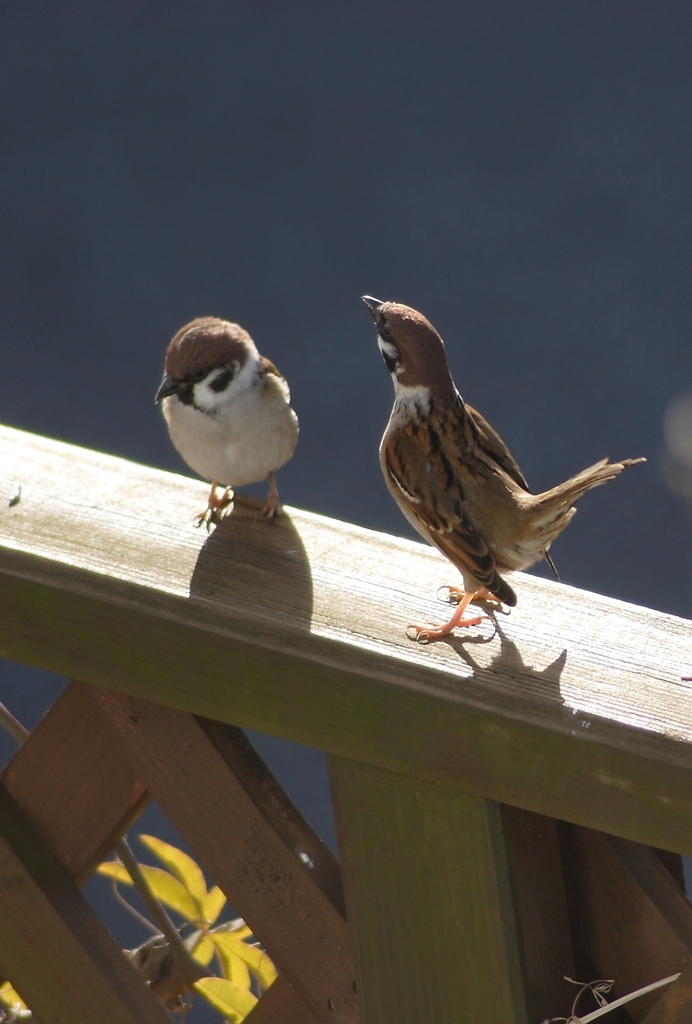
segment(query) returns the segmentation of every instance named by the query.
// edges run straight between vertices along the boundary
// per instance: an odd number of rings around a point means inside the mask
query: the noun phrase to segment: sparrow
[[[191,468],[212,484],[206,510],[195,519],[196,525],[206,524],[208,531],[232,505],[234,488],[269,479],[269,492],[267,502],[257,518],[266,523],[272,522],[280,503],[274,473],[292,458],[298,439],[298,418],[291,407],[289,385],[271,361],[260,355],[250,334],[237,324],[213,317],[202,317],[185,324],[173,337],[166,352],[164,376],[155,398],[161,405],[173,445]],[[226,488],[220,498],[217,494],[219,484]]]
[[[441,335],[421,313],[405,305],[362,296],[377,326],[379,347],[394,384],[394,405],[378,452],[386,486],[409,522],[424,539],[439,549],[462,572],[463,588],[448,588],[459,604],[449,622],[438,626],[411,626],[411,638],[424,642],[448,635],[457,626],[476,626],[484,617],[463,618],[472,600],[515,606],[516,593],[502,576],[510,570],[524,570],[544,558],[554,567],[547,550],[576,513],[575,503],[586,491],[609,481],[629,467],[647,460],[640,458],[611,462],[606,458],[559,485],[540,494],[531,494],[525,477],[502,439],[481,414],[465,403],[452,380]]]

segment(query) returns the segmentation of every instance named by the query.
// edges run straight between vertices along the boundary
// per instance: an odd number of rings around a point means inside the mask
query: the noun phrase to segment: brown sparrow
[[[388,489],[413,527],[452,561],[463,576],[464,590],[449,589],[460,600],[452,618],[442,626],[410,627],[422,643],[448,634],[457,626],[477,625],[484,617],[462,618],[467,607],[474,599],[515,606],[517,597],[502,575],[508,571],[525,569],[545,557],[552,564],[547,549],[576,513],[574,505],[584,492],[611,480],[627,468],[646,459],[628,459],[610,464],[606,458],[549,491],[534,495],[502,439],[479,413],[464,402],[453,383],[441,336],[422,314],[402,304],[362,297],[377,325],[379,347],[394,383],[395,403],[379,449],[380,463]]]
[[[288,384],[273,364],[259,353],[250,335],[237,324],[212,317],[203,317],[188,323],[175,334],[167,349],[164,376],[154,401],[161,403],[173,445],[191,468],[212,483],[208,507],[196,520],[197,525],[206,524],[208,530],[233,503],[233,488],[269,479],[269,498],[257,519],[271,523],[279,507],[275,471],[289,461],[294,452],[298,437],[298,419],[291,407]],[[215,490],[220,483],[226,489],[219,499]]]

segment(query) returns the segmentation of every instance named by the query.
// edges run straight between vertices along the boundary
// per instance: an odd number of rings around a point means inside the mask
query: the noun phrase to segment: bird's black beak
[[[155,397],[155,404],[157,404],[164,398],[178,393],[185,384],[168,373],[163,379]]]
[[[380,300],[371,296],[365,295],[361,297],[368,310],[372,316],[378,329],[382,326],[383,320],[382,314],[380,312],[380,308],[384,303]]]

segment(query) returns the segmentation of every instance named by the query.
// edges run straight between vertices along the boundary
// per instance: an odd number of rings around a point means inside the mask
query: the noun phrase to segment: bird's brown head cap
[[[365,295],[363,300],[374,318],[378,331],[380,348],[386,364],[398,384],[407,387],[421,386],[430,388],[433,393],[439,396],[454,392],[455,388],[448,366],[444,344],[438,332],[422,313],[404,304],[393,302],[382,302]]]
[[[204,369],[209,369],[226,364],[237,364],[239,370],[244,365],[249,354],[256,348],[250,334],[237,324],[214,317],[202,317],[194,320],[184,326],[175,334],[168,347],[165,363],[165,373],[178,381],[189,379],[193,374]]]

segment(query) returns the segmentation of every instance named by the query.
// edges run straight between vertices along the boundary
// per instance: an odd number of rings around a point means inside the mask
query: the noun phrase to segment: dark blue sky
[[[0,418],[11,424],[176,470],[182,469],[153,401],[167,342],[178,327],[196,315],[219,315],[241,322],[288,377],[303,430],[294,460],[278,477],[283,499],[292,504],[395,533],[411,535],[381,480],[376,448],[391,406],[391,389],[360,294],[364,292],[418,306],[442,332],[459,390],[503,434],[534,490],[546,489],[602,457],[648,456],[649,463],[583,499],[576,519],[552,550],[565,582],[684,615],[692,615],[692,530],[686,510],[669,493],[661,476],[662,418],[670,399],[692,388],[692,116],[692,8],[685,1],[575,0],[353,0],[343,3],[230,0],[44,4],[6,0],[0,12],[0,340],[4,376]]]
[[[167,340],[182,323],[196,315],[216,314],[240,321],[289,378],[303,429],[297,455],[281,476],[283,497],[292,503],[395,533],[409,530],[381,481],[375,450],[391,404],[391,390],[360,295],[363,291],[419,306],[444,334],[458,387],[503,434],[536,491],[555,484],[600,457],[648,456],[651,464],[584,498],[577,518],[552,551],[566,582],[690,615],[691,530],[681,507],[669,496],[657,468],[663,412],[671,397],[691,387],[692,120],[690,114],[692,10],[685,3],[581,2],[293,3],[125,3],[3,6],[0,42],[2,229],[0,236],[0,329],[4,371],[3,420],[161,466],[180,467],[152,401]]]

